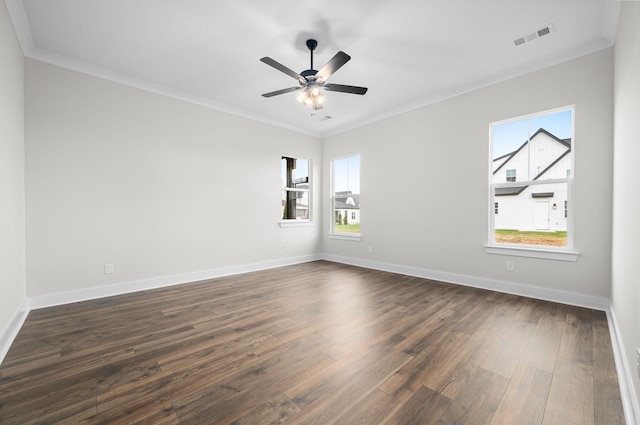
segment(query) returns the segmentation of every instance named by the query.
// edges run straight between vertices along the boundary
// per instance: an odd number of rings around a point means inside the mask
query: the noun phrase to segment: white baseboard
[[[323,259],[330,261],[362,267],[407,275],[501,292],[598,310],[604,311],[607,315],[610,335],[620,388],[626,425],[637,425],[640,418],[640,409],[637,396],[633,386],[632,374],[634,370],[630,366],[624,353],[624,348],[614,312],[611,308],[609,299],[519,284],[438,271],[401,265],[377,262],[349,257],[343,257],[330,254],[324,254]]]
[[[319,254],[308,255],[248,264],[182,274],[120,283],[71,291],[34,296],[26,298],[7,326],[0,334],[0,364],[2,363],[14,340],[24,323],[28,314],[31,310],[61,305],[141,291],[203,280],[280,267],[308,262],[322,259]]]
[[[621,390],[627,425],[637,425],[636,420],[639,416],[638,405],[633,386],[628,385],[631,381],[631,370],[623,354],[621,340],[616,323],[615,316],[610,310],[609,299],[514,283],[421,268],[340,256],[329,254],[314,254],[309,255],[249,264],[127,282],[73,291],[35,296],[25,300],[6,329],[0,336],[0,363],[2,362],[31,309],[36,309],[141,291],[209,279],[274,268],[318,260],[324,260],[367,268],[473,287],[605,311],[610,319],[610,330]]]
[[[146,290],[210,279],[268,269],[297,264],[321,259],[320,255],[307,255],[288,258],[221,268],[153,278],[114,284],[71,291],[34,296],[29,298],[30,309],[37,309],[119,295]]]
[[[632,383],[634,370],[629,363],[626,356],[622,337],[614,310],[611,307],[607,313],[612,345],[619,383],[626,425],[637,425],[640,418],[640,407],[635,389]]]
[[[358,258],[337,256],[332,254],[323,254],[322,258],[326,260],[351,265],[412,276],[489,290],[571,305],[605,311],[609,310],[609,299],[605,298],[521,284],[439,271],[422,268],[372,261]]]
[[[29,305],[29,301],[25,298],[18,310],[15,313],[7,326],[0,335],[0,364],[2,363],[13,342],[24,323],[30,310]]]

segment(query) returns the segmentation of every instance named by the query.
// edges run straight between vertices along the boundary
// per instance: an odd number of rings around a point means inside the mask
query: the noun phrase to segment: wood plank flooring
[[[606,316],[602,312],[328,262],[318,261],[299,265],[32,311],[0,367],[0,424],[306,424],[557,425],[624,425],[624,420]]]

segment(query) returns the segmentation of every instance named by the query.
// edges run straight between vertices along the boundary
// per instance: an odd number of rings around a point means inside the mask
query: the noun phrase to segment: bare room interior
[[[231,424],[636,425],[640,418],[640,167],[633,161],[640,160],[640,2],[634,0],[293,2],[288,0],[268,2],[4,0],[0,8],[0,424]]]

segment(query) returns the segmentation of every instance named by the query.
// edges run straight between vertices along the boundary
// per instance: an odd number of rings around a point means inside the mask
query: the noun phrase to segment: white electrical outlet
[[[113,264],[105,264],[104,267],[104,274],[113,274],[114,272],[114,268]]]
[[[285,252],[288,252],[289,251],[289,247],[288,244],[285,244],[284,249]]]
[[[368,253],[371,254],[373,253],[373,248],[374,247],[370,246],[368,248]]]
[[[514,262],[510,261],[507,261],[506,264],[506,270],[509,271],[513,272],[514,270]]]

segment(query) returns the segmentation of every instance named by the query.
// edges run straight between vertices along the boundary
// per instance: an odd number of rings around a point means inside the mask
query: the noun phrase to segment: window
[[[356,237],[360,236],[360,155],[354,155],[347,157],[333,160],[331,164],[332,221],[331,232],[334,235],[338,235]]]
[[[490,203],[495,211],[490,217],[489,246],[514,247],[519,249],[544,250],[571,250],[573,237],[571,223],[572,213],[569,209],[573,176],[573,153],[575,142],[573,133],[574,112],[573,107],[569,107],[490,124],[492,158],[490,184]],[[500,204],[500,213],[498,216],[498,200]],[[563,210],[557,205],[565,205]]]
[[[281,159],[281,167],[282,189],[281,203],[282,209],[281,213],[282,220],[310,220],[310,186],[309,182],[310,168],[310,160],[283,156]]]

